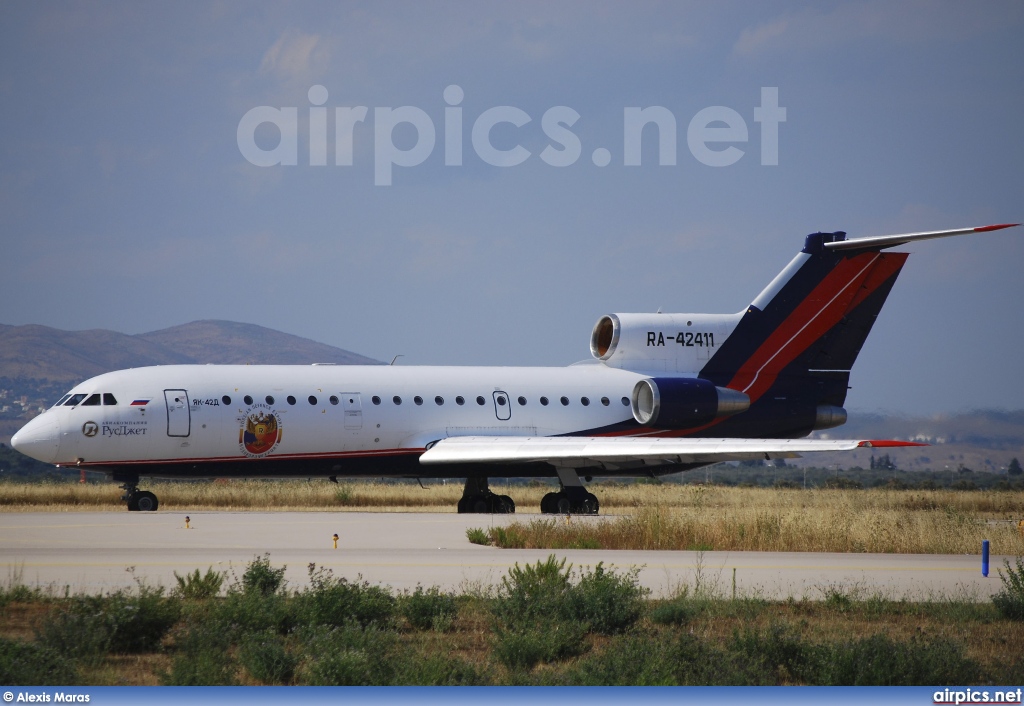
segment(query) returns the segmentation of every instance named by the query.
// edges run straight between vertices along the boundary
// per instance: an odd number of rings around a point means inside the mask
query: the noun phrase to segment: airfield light
[[[339,535],[337,533],[333,533],[333,548],[337,550],[337,544],[339,539]]]

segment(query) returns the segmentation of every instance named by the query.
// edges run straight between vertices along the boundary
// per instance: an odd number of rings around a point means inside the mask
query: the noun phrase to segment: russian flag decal
[[[130,406],[143,406],[147,405],[150,401],[150,399],[137,399],[132,402]]]

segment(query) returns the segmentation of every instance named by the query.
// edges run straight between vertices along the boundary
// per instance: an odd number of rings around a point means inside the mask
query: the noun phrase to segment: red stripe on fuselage
[[[340,452],[297,454],[273,454],[257,457],[237,456],[173,459],[127,460],[119,461],[101,461],[76,463],[75,466],[149,465],[154,464],[181,464],[218,463],[238,461],[285,460],[346,459],[352,458],[392,457],[423,454],[425,448],[410,448],[408,449],[389,449]],[[68,468],[73,464],[61,464]]]

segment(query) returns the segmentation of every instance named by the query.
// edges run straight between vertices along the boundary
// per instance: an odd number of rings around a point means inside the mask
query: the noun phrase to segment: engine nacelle
[[[592,355],[610,367],[657,373],[699,373],[731,334],[742,315],[674,314],[612,314],[601,317],[593,329],[590,345]]]
[[[748,410],[750,403],[749,397],[743,393],[727,388],[716,387],[712,382],[698,378],[650,378],[638,382],[634,387],[631,398],[631,407],[635,420],[642,425],[668,429],[678,429],[696,426],[710,422],[719,417],[732,415]]]

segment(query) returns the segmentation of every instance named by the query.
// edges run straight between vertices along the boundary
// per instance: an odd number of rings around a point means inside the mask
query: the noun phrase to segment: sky
[[[878,2],[359,2],[1,3],[0,11],[0,323],[141,333],[206,318],[263,325],[387,361],[401,353],[401,364],[562,365],[589,357],[589,333],[600,315],[616,312],[732,313],[744,309],[801,247],[807,232],[844,230],[854,237],[1024,221],[1024,3],[1013,2]],[[848,409],[927,415],[983,408],[1019,409],[1024,388],[1024,227],[908,246],[911,256],[853,371]],[[663,123],[646,125],[636,142],[637,109]]]

